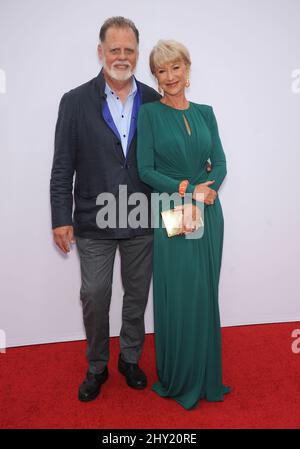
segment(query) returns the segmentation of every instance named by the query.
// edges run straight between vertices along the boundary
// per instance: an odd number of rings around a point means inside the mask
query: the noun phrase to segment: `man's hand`
[[[217,192],[208,186],[212,184],[216,181],[212,180],[214,181],[208,181],[197,185],[194,190],[193,195],[193,199],[197,199],[196,194],[200,193],[204,194],[204,203],[208,205],[209,205],[213,204],[216,198],[217,194]]]
[[[70,245],[71,243],[75,243],[75,241],[73,233],[73,226],[61,226],[63,227],[58,227],[53,229],[53,238],[56,245],[66,254],[71,251],[70,250]]]

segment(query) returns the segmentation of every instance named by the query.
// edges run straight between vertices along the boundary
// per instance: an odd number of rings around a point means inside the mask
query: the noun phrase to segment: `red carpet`
[[[223,342],[223,382],[232,387],[232,393],[225,396],[224,402],[212,403],[202,400],[196,409],[187,411],[171,399],[162,399],[149,389],[155,378],[154,335],[147,335],[140,365],[148,375],[149,385],[146,390],[138,391],[129,388],[116,368],[119,349],[119,338],[111,338],[111,357],[109,365],[110,377],[102,388],[100,396],[96,400],[89,403],[82,403],[77,400],[78,385],[83,381],[86,372],[85,351],[85,341],[11,348],[4,354],[0,354],[0,428],[159,428],[300,428],[300,354],[293,353],[291,347],[293,340],[291,336],[293,329],[300,329],[300,322],[290,323],[222,328]]]

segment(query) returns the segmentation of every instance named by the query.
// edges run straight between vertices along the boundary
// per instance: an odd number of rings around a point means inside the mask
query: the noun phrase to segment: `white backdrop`
[[[148,53],[159,38],[173,38],[182,42],[189,48],[192,58],[191,86],[187,95],[192,101],[213,105],[227,158],[228,174],[220,192],[225,222],[225,235],[220,287],[220,307],[223,326],[300,320],[299,292],[300,264],[299,212],[300,156],[299,118],[300,108],[300,0],[186,0],[182,2],[171,0],[117,0],[113,2],[94,0],[0,0],[0,63],[1,227],[1,284],[0,327],[5,333],[8,346],[81,339],[85,337],[79,296],[80,280],[79,261],[75,247],[68,256],[63,256],[52,244],[49,199],[49,182],[53,151],[53,139],[59,101],[63,93],[97,75],[100,69],[96,54],[99,28],[106,18],[115,15],[123,15],[132,19],[140,30],[141,38],[137,78],[155,87],[148,66]],[[116,257],[111,314],[111,335],[118,335],[121,322],[122,291],[119,258]],[[146,314],[146,331],[153,332],[152,288]]]

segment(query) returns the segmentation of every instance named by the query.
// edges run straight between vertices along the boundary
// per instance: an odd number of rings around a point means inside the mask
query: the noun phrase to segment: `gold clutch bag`
[[[176,236],[177,235],[182,233],[182,227],[183,211],[181,210],[169,209],[171,210],[162,211],[161,213],[162,217],[167,233],[168,237]]]

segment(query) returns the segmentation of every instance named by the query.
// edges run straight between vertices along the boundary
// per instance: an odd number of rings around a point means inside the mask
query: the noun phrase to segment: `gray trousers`
[[[101,373],[109,361],[109,313],[112,289],[113,268],[116,250],[119,245],[121,260],[121,274],[124,291],[122,313],[122,325],[120,333],[120,351],[124,360],[131,363],[138,363],[141,354],[145,336],[144,314],[147,303],[152,272],[153,235],[146,235],[123,239],[89,239],[76,237],[76,242],[80,258],[81,274],[81,282],[80,297],[83,309],[83,318],[87,340],[87,348],[86,355],[89,365],[89,371],[93,373]]]

